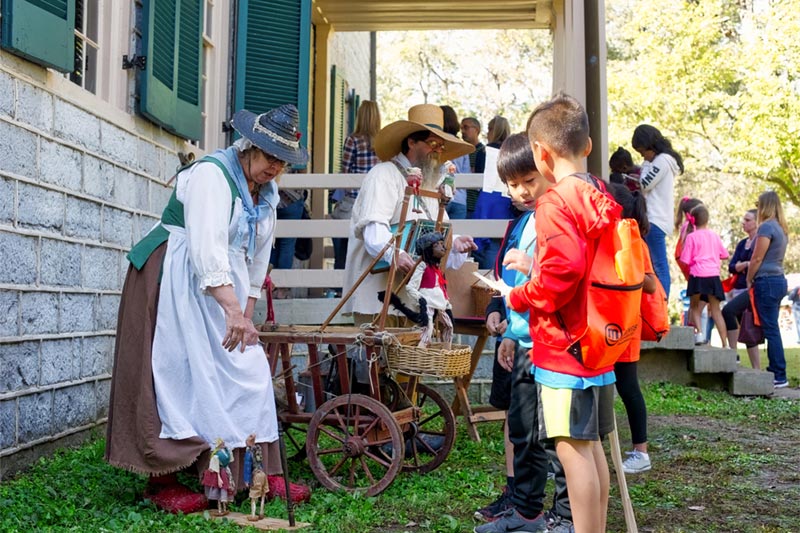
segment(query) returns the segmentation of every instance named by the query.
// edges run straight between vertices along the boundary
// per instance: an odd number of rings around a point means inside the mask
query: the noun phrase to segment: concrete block
[[[120,296],[111,294],[101,294],[95,302],[95,331],[112,330],[116,329],[119,309]]]
[[[79,244],[51,239],[43,238],[41,242],[40,261],[40,283],[44,285],[61,286],[79,286],[81,282],[81,255],[83,246]]]
[[[16,440],[17,418],[17,404],[16,400],[8,400],[0,402],[0,450],[13,446]]]
[[[36,283],[37,265],[37,238],[19,235],[0,231],[0,247],[3,251],[3,266],[0,270],[0,282],[5,283],[25,285]]]
[[[52,431],[56,433],[78,426],[91,423],[95,420],[96,412],[96,405],[94,387],[93,383],[82,384],[55,390],[53,396],[54,412],[59,415],[54,417]]]
[[[47,132],[52,131],[53,125],[53,99],[52,95],[43,90],[17,79],[17,99],[16,118],[21,121]]]
[[[4,479],[10,479],[29,468],[40,458],[44,457],[49,458],[61,450],[79,447],[88,442],[97,438],[97,430],[93,428],[66,435],[51,442],[43,442],[34,447],[20,450],[12,454],[0,458],[0,483]]]
[[[21,316],[20,327],[22,335],[50,334],[58,332],[58,294],[53,292],[22,292],[20,299]]]
[[[5,72],[0,72],[0,114],[13,117],[16,97],[15,90],[15,79]]]
[[[95,400],[97,408],[96,418],[100,419],[108,416],[108,411],[110,395],[110,391],[111,379],[105,379],[96,382],[95,393]]]
[[[84,337],[81,353],[81,377],[88,377],[111,373],[114,344],[114,337],[110,336],[97,336],[93,337]]]
[[[165,151],[162,153],[163,163],[163,176],[161,180],[164,184],[177,173],[177,170],[182,166],[176,152]]]
[[[116,250],[90,246],[84,247],[82,275],[82,286],[86,288],[95,289],[113,290],[121,288],[120,281],[120,252]]]
[[[3,223],[11,225],[15,217],[16,195],[16,181],[10,179],[0,178],[0,223]]]
[[[120,169],[119,169],[115,176],[115,182],[113,199],[118,203],[128,207],[143,210],[149,210],[148,185],[149,180],[139,175]]]
[[[53,391],[47,391],[45,392],[23,396],[18,399],[19,415],[18,428],[18,441],[21,444],[53,434]],[[61,413],[58,414],[57,419],[62,418]]]
[[[157,179],[160,169],[159,151],[155,145],[149,141],[143,139],[139,139],[137,149],[137,167],[151,176]]]
[[[66,236],[94,240],[99,242],[101,238],[101,208],[99,204],[89,201],[73,197],[67,196],[66,203],[66,211],[64,227],[64,233]]]
[[[45,386],[74,380],[80,378],[81,339],[59,339],[42,341],[41,352],[41,370],[40,385]]]
[[[39,342],[24,342],[19,343],[0,344],[0,379],[0,391],[9,392],[20,390],[38,385],[39,369]]]
[[[159,218],[143,215],[137,215],[134,219],[134,242],[138,242],[142,238],[157,224],[161,221]]]
[[[17,219],[19,226],[52,232],[61,232],[64,224],[65,212],[65,193],[45,189],[31,184],[19,183],[19,191]]]
[[[88,194],[104,200],[112,200],[114,193],[115,178],[118,168],[109,162],[87,155],[84,157],[83,174],[83,191]]]
[[[149,183],[150,191],[150,201],[149,212],[160,215],[167,204],[172,194],[174,183],[169,187],[158,184],[157,182],[152,181]]]
[[[29,131],[5,122],[0,122],[0,153],[4,154],[0,162],[0,169],[34,179],[37,173],[37,162],[36,157],[38,137]]]
[[[746,368],[739,368],[730,377],[728,389],[731,394],[737,396],[771,396],[774,392],[774,375],[772,372],[762,371]]]
[[[82,153],[61,144],[41,139],[40,144],[39,156],[40,180],[43,182],[67,188],[76,191],[81,191],[82,173]]]
[[[136,148],[138,139],[137,137],[120,128],[105,121],[100,121],[100,151],[115,161],[130,166],[135,166],[137,157],[137,152]]]
[[[690,350],[694,348],[694,337],[693,328],[684,326],[672,325],[668,334],[659,342],[643,341],[641,344],[641,350],[651,349],[674,350]]]
[[[736,371],[738,365],[736,359],[736,351],[731,349],[726,349],[707,346],[696,346],[690,361],[690,370],[695,373],[731,373]]]
[[[65,293],[60,294],[60,303],[58,328],[59,332],[89,332],[93,331],[94,323],[94,303],[96,298],[95,294]]]
[[[59,137],[92,150],[98,151],[100,145],[100,120],[95,116],[63,100],[56,98],[54,104],[54,131]]]
[[[0,337],[9,337],[19,335],[19,294],[17,291],[3,290],[0,293]]]
[[[133,223],[133,217],[132,213],[105,206],[102,210],[102,241],[109,242],[128,248],[132,247]]]

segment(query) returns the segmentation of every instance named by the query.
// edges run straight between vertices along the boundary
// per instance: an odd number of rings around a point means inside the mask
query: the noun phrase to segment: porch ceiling
[[[314,22],[332,25],[335,31],[380,31],[452,29],[542,29],[551,27],[553,0],[368,0],[313,0]]]

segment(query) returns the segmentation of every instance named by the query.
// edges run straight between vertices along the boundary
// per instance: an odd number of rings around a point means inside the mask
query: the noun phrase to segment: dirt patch
[[[800,531],[800,453],[797,446],[800,441],[800,414],[798,424],[768,431],[753,424],[737,424],[701,416],[650,416],[649,421],[650,454],[654,465],[652,471],[627,478],[640,532],[649,532],[777,532]],[[609,531],[625,531],[625,524],[613,473],[612,478],[612,494],[609,509]],[[628,436],[623,433],[620,438],[624,449]]]

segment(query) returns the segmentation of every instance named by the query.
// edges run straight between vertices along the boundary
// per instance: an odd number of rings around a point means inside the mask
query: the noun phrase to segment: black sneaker
[[[503,487],[501,495],[496,500],[484,507],[477,510],[474,514],[475,519],[486,522],[491,522],[497,519],[500,515],[511,507],[510,500],[512,494],[507,485]]]
[[[554,510],[548,510],[544,515],[549,533],[574,533],[574,526],[570,520],[559,515]]]

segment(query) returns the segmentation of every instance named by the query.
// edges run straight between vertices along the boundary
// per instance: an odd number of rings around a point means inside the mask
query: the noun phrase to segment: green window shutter
[[[261,113],[287,103],[296,104],[300,117],[299,129],[306,140],[309,112],[309,77],[311,14],[311,0],[239,0],[236,52],[236,66],[234,104],[236,110],[243,108],[255,113]]]
[[[70,72],[74,69],[75,59],[75,0],[2,0],[2,37],[0,44],[4,48],[33,62],[63,72]]]
[[[346,83],[343,77],[336,71],[336,67],[332,65],[331,74],[331,104],[330,137],[329,173],[337,173],[341,171],[341,163],[343,146],[347,129],[346,104]]]
[[[202,38],[202,0],[143,0],[142,48],[147,58],[146,68],[139,79],[140,112],[154,122],[182,137],[197,140],[202,136],[201,96],[202,56],[203,51]]]

